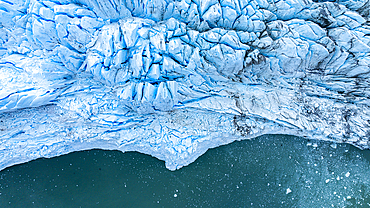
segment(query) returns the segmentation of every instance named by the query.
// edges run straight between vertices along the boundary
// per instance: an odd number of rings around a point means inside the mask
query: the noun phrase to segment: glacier
[[[334,1],[290,0],[76,0],[0,0],[0,170],[13,165],[42,157],[51,157],[76,151],[96,148],[140,152],[151,155],[165,161],[167,169],[174,170],[189,164],[209,149],[238,140],[251,138],[265,134],[286,134],[353,145],[362,149],[370,149],[370,90],[369,86],[370,66],[370,0],[338,0]]]

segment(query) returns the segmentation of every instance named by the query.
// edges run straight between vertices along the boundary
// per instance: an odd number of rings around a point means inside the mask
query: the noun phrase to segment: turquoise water
[[[328,142],[311,141],[296,137],[280,135],[267,135],[255,139],[242,141],[212,149],[188,166],[176,171],[170,171],[165,168],[164,163],[150,156],[134,152],[124,153],[117,151],[94,150],[78,152],[49,159],[40,159],[8,168],[0,172],[0,207],[370,207],[370,152],[360,150],[351,146],[343,144],[334,145]]]

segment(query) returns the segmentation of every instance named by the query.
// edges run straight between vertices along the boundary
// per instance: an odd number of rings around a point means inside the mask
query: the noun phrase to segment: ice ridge
[[[290,134],[309,138],[349,143],[363,149],[369,148],[370,122],[369,96],[370,56],[370,0],[339,0],[334,2],[303,0],[181,0],[175,1],[165,0],[0,0],[0,170],[12,165],[41,157],[50,157],[84,149],[99,148],[142,152],[166,161],[166,166],[173,171],[192,162],[208,149],[237,140],[255,137],[262,134]]]

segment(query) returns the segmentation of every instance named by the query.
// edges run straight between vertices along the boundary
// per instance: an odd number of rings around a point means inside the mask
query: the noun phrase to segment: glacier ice
[[[41,157],[49,157],[90,148],[117,149],[123,151],[139,151],[166,161],[167,168],[174,170],[190,163],[210,148],[263,134],[289,134],[324,140],[349,143],[363,149],[369,148],[370,142],[370,91],[368,79],[370,75],[370,5],[367,0],[349,1],[339,0],[335,2],[302,0],[176,0],[131,1],[119,0],[0,0],[0,170],[12,165]]]

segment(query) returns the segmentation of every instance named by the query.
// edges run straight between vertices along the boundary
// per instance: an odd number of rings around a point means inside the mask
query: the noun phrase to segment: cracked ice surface
[[[137,151],[149,154],[166,161],[166,166],[173,170],[189,164],[208,149],[237,140],[254,137],[262,134],[277,133],[291,134],[310,138],[349,143],[361,148],[369,148],[370,124],[370,90],[369,85],[370,67],[370,2],[365,0],[328,2],[304,0],[184,0],[180,1],[162,0],[144,1],[104,0],[16,0],[10,1],[0,0],[0,169],[40,157],[49,157],[90,148],[117,149],[124,151]]]

